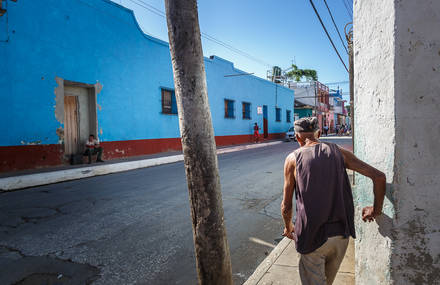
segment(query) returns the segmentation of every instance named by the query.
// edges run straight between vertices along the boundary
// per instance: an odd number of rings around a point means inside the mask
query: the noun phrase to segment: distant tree
[[[318,79],[317,73],[316,70],[308,69],[299,69],[296,65],[292,64],[292,70],[291,70],[285,74],[289,78],[291,78],[298,82],[304,77],[308,80],[311,81],[309,80],[317,81]]]

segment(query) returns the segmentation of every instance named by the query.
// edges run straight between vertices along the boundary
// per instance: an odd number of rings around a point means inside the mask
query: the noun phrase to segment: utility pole
[[[317,117],[317,81],[314,81],[314,114],[315,112],[314,116]]]
[[[179,118],[179,122],[192,218],[196,263],[199,284],[232,285],[232,274],[229,249],[224,221],[224,216],[214,134],[208,100],[206,79],[200,34],[197,6],[197,0],[180,1],[176,0],[165,0],[165,4],[170,48]]]
[[[354,70],[353,37],[353,30],[352,23],[348,23],[344,28],[345,33],[347,41],[349,54],[349,66],[350,98],[350,117],[351,123],[350,121],[352,139],[353,141],[353,153],[354,151],[354,139],[355,135],[354,120]],[[355,180],[354,171],[353,174],[353,184],[355,184]],[[347,28],[350,24],[351,26],[350,28],[347,32]]]

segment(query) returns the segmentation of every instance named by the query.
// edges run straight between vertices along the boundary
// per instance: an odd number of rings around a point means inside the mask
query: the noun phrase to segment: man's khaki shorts
[[[299,265],[299,271],[302,285],[332,285],[346,252],[349,241],[349,238],[345,238],[341,236],[334,236],[336,237],[331,237],[320,247],[314,251],[308,254],[301,254]]]

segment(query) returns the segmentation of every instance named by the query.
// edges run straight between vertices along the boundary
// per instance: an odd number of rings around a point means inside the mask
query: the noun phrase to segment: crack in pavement
[[[14,252],[18,254],[22,257],[23,257],[27,256],[25,255],[19,250],[9,246],[5,245],[0,245],[0,249],[1,248],[5,249],[10,252]]]
[[[0,266],[0,284],[14,284],[18,285],[31,284],[53,284],[54,280],[58,284],[90,284],[101,277],[99,267],[86,263],[78,263],[73,261],[70,258],[66,260],[53,256],[46,255],[36,256],[27,255],[18,249],[5,245],[0,245],[0,259],[2,266]],[[8,255],[8,253],[14,253],[20,257],[14,256]]]
[[[22,225],[29,223],[36,224],[42,220],[51,218],[62,215],[67,215],[67,213],[63,212],[60,208],[71,203],[65,203],[56,206],[34,207],[31,209],[45,209],[49,210],[54,211],[54,213],[47,215],[17,215],[12,212],[7,212],[6,216],[11,218],[16,217],[20,219],[20,221],[15,223],[16,224],[5,224],[7,223],[1,221],[0,226],[12,229],[16,229]]]

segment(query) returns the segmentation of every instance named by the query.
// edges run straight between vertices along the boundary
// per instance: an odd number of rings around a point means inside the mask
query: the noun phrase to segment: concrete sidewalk
[[[248,280],[243,285],[267,285],[271,284],[284,285],[288,285],[301,284],[298,267],[299,259],[299,255],[296,251],[294,241],[287,238],[284,238],[269,255],[258,267]],[[355,267],[354,244],[354,240],[350,238],[350,240],[347,251],[336,278],[333,285],[355,285]]]
[[[158,155],[152,158],[133,159],[128,161],[108,161],[102,164],[93,164],[85,166],[75,167],[64,166],[58,169],[49,170],[45,169],[41,170],[35,170],[35,172],[18,175],[13,175],[4,177],[0,177],[0,191],[8,191],[44,185],[83,178],[114,173],[149,167],[178,162],[183,160],[183,154],[175,154],[173,155],[165,154],[162,156]],[[237,145],[237,146],[221,148],[217,149],[217,154],[221,154],[250,149],[259,148],[282,143],[282,141],[274,141],[255,144]]]

